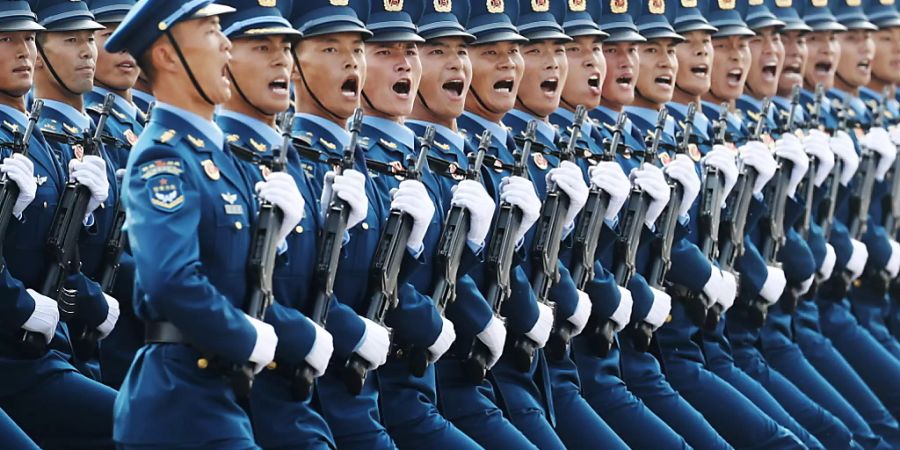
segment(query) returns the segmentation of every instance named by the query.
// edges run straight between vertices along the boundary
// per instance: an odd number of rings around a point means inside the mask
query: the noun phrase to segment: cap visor
[[[468,43],[472,42],[476,39],[475,36],[457,29],[449,29],[437,30],[432,30],[434,31],[424,33],[420,31],[419,35],[427,41],[445,38],[461,38]]]
[[[900,16],[896,17],[887,17],[883,19],[875,21],[875,25],[877,25],[880,29],[897,27],[900,26]]]
[[[110,24],[121,23],[127,15],[127,12],[118,12],[114,13],[110,13],[101,15],[95,15],[95,21],[102,24]]]
[[[878,27],[872,23],[867,20],[856,18],[840,22],[849,30],[862,30],[877,31]]]
[[[587,27],[571,30],[566,30],[567,35],[573,38],[587,36],[592,36],[599,37],[605,39],[609,37],[609,34],[601,30]]]
[[[619,29],[617,30],[608,30],[610,36],[604,41],[609,43],[626,42],[646,42],[647,39],[643,36],[635,31],[630,29]]]
[[[373,33],[367,29],[356,24],[348,22],[333,22],[322,26],[316,27],[303,31],[302,33],[305,38],[313,37],[331,34],[350,33],[358,33],[362,35],[365,40],[373,36]]]
[[[0,31],[5,32],[32,31],[42,31],[46,29],[33,20],[25,19],[13,19],[15,20],[0,21]]]
[[[480,35],[476,34],[476,38],[473,44],[476,45],[487,44],[499,42],[510,42],[527,43],[528,39],[518,33],[508,30],[500,30],[500,31],[484,33]]]
[[[192,15],[191,18],[202,18],[215,16],[233,12],[237,11],[233,7],[214,3],[211,3],[206,6],[201,8]]]
[[[747,27],[736,25],[729,25],[718,28],[718,31],[713,34],[713,37],[723,37],[740,36],[744,36],[751,37],[757,34]]]
[[[682,34],[695,31],[704,31],[714,33],[719,30],[708,23],[700,21],[693,22],[682,24],[676,24],[675,28],[676,32]]]
[[[85,31],[106,29],[106,27],[91,19],[85,18],[79,18],[52,24],[45,26],[47,32],[77,31]]]
[[[407,31],[388,31],[384,32],[377,32],[370,38],[365,41],[374,43],[383,42],[409,42],[422,43],[426,40],[417,34]]]
[[[678,42],[682,42],[686,39],[683,36],[671,30],[656,28],[658,29],[641,30],[640,33],[642,36],[648,40],[663,39],[672,39]]]
[[[778,28],[784,27],[785,23],[782,21],[774,18],[765,17],[752,21],[747,21],[750,28],[755,31],[773,27]]]
[[[238,38],[260,36],[287,36],[299,38],[303,35],[294,28],[286,27],[281,24],[269,24],[272,26],[267,26],[264,24],[257,24],[263,26],[247,29],[230,37]]]
[[[837,22],[833,21],[824,21],[822,22],[816,22],[810,24],[814,32],[815,31],[829,31],[840,32],[847,31],[847,27]]]
[[[568,35],[555,30],[537,30],[533,32],[523,33],[521,34],[530,41],[545,41],[549,40],[566,41],[570,41],[573,39]]]
[[[786,25],[782,29],[782,31],[788,31],[809,32],[814,30],[804,22],[800,21],[793,20],[791,21],[786,21]]]

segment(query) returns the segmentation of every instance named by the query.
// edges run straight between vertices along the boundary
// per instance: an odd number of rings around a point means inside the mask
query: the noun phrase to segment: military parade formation
[[[0,449],[773,449],[900,449],[900,2],[880,0],[0,0]]]

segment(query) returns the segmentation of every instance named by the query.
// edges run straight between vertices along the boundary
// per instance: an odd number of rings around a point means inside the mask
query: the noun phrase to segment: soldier
[[[229,0],[223,3],[237,10],[222,17],[223,32],[232,42],[231,59],[226,68],[234,93],[217,113],[216,122],[225,134],[228,148],[241,161],[240,168],[252,185],[286,175],[298,188],[304,205],[303,218],[287,237],[287,249],[282,256],[290,263],[279,267],[273,275],[275,302],[268,310],[268,319],[280,337],[276,355],[276,370],[262,372],[254,384],[250,403],[253,414],[254,436],[258,445],[265,448],[329,448],[336,444],[324,419],[313,405],[311,396],[301,399],[294,393],[301,388],[293,375],[297,368],[306,364],[319,376],[325,371],[333,349],[332,334],[302,315],[301,311],[311,311],[314,264],[320,225],[321,207],[295,149],[284,147],[284,140],[275,123],[276,114],[284,112],[290,104],[289,88],[293,62],[291,55],[292,45],[301,36],[281,14],[291,12],[292,2],[283,0],[270,6],[262,6],[256,1]],[[276,151],[286,152],[287,173],[272,173],[269,166]],[[329,324],[332,328],[342,323],[339,319]],[[365,198],[361,185],[357,197]]]
[[[246,380],[245,371],[259,372],[273,359],[278,339],[272,326],[241,310],[249,287],[247,266],[250,249],[250,230],[258,206],[234,159],[224,151],[225,137],[212,120],[215,106],[228,100],[232,93],[226,72],[231,44],[220,30],[219,16],[234,9],[204,0],[183,5],[150,0],[137,3],[105,44],[110,53],[128,51],[139,63],[160,103],[143,134],[131,152],[123,185],[131,248],[136,262],[137,315],[147,322],[147,344],[138,352],[117,399],[114,437],[120,448],[255,448],[250,420],[236,397],[234,380]],[[293,181],[276,176],[258,186],[259,196],[283,211],[283,224],[274,237],[278,243],[293,231],[303,213],[303,201]],[[195,412],[175,415],[171,411]]]

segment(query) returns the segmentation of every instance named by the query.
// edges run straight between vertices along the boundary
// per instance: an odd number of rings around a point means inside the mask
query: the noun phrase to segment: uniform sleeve
[[[637,323],[644,320],[650,312],[654,299],[653,294],[645,278],[637,272],[629,281],[627,288],[631,292],[633,301],[631,323]]]
[[[510,297],[503,303],[501,311],[503,316],[507,318],[507,327],[510,334],[523,334],[532,329],[537,321],[539,314],[536,298],[530,283],[523,267],[519,266],[512,269],[510,273],[510,278],[511,292]]]
[[[565,320],[575,313],[578,300],[578,293],[574,282],[568,269],[560,262],[558,262],[559,280],[553,283],[549,293],[549,299],[556,303],[556,318],[559,320]]]
[[[787,232],[784,246],[780,249],[779,256],[787,281],[791,283],[798,284],[806,280],[815,273],[817,266],[812,252],[809,246],[794,229],[788,229]]]
[[[363,338],[365,333],[365,326],[361,318],[352,308],[334,299],[330,302],[326,325],[326,330],[333,335],[334,355],[341,360],[347,360],[353,353]]]
[[[397,342],[419,346],[427,347],[433,344],[439,335],[443,326],[441,318],[430,297],[424,295],[417,291],[411,283],[404,283],[398,287],[398,295],[399,299],[397,307],[389,311],[386,316],[385,323],[392,328]]]
[[[157,312],[159,316],[173,323],[191,343],[235,363],[242,363],[248,360],[256,341],[256,332],[241,310],[236,307],[214,287],[202,272],[199,238],[196,234],[201,218],[201,193],[195,185],[196,175],[190,172],[196,168],[187,166],[174,148],[160,145],[141,150],[140,154],[132,155],[124,192],[131,249],[135,260],[137,277],[145,293],[144,300],[149,308]],[[148,194],[154,182],[157,186],[164,181],[177,187],[175,191],[181,198],[171,198],[161,206],[155,205]],[[147,178],[142,177],[139,168],[146,164],[168,164],[179,165],[182,171],[177,174],[165,173]]]
[[[79,273],[67,277],[66,286],[77,291],[76,301],[77,305],[75,318],[81,323],[85,325],[89,328],[95,328],[101,324],[106,320],[109,308],[100,285],[83,274]]]
[[[28,319],[34,311],[35,305],[34,301],[27,292],[25,287],[22,282],[12,276],[7,267],[4,260],[2,271],[0,271],[0,325],[4,334],[14,335]]]
[[[473,278],[467,274],[457,280],[455,301],[449,304],[445,312],[448,319],[453,322],[458,337],[467,337],[471,338],[483,331],[493,316],[493,311],[479,290]]]
[[[693,292],[701,292],[709,279],[711,274],[712,268],[710,261],[702,252],[697,245],[691,242],[686,236],[673,242],[671,253],[671,265],[666,275],[666,279],[676,284],[681,285]]]
[[[620,293],[612,273],[605,269],[599,261],[595,261],[594,266],[595,277],[587,283],[584,290],[588,294],[592,304],[592,314],[599,318],[608,319],[618,309],[620,301]]]
[[[762,288],[768,275],[768,268],[762,256],[753,242],[745,238],[743,254],[737,260],[735,266],[736,270],[740,273],[739,296],[752,299],[757,297]]]
[[[295,364],[303,361],[313,345],[315,338],[315,330],[312,322],[299,311],[281,304],[276,301],[266,311],[265,321],[273,326],[278,337],[278,343],[275,356],[277,360]]]

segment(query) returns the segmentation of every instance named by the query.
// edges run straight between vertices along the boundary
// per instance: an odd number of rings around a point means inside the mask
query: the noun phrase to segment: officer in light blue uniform
[[[29,192],[34,196],[29,204],[18,200],[4,237],[3,301],[4,317],[8,317],[0,346],[0,363],[3,375],[3,388],[0,392],[0,408],[4,409],[3,443],[12,448],[37,448],[17,427],[18,425],[43,448],[111,448],[112,403],[116,392],[82,376],[69,361],[72,352],[67,325],[58,323],[59,314],[55,300],[38,294],[48,263],[45,248],[48,230],[68,176],[37,127],[29,143],[29,156],[10,158],[11,144],[26,128],[28,121],[25,111],[25,91],[31,87],[31,78],[24,86],[17,76],[16,84],[2,81],[6,99],[0,107],[0,140],[4,162],[1,167],[8,180],[20,186],[20,200]],[[35,60],[34,35],[43,29],[26,1],[5,1],[0,3],[0,28],[7,41],[4,46],[5,57],[33,67]],[[50,351],[36,358],[25,355],[18,340],[24,330],[38,333],[50,343]]]

